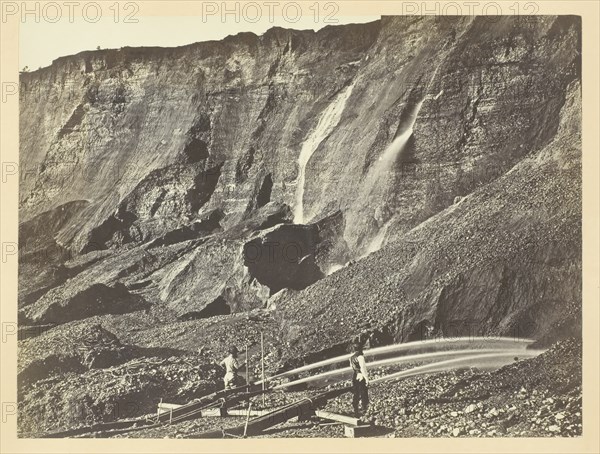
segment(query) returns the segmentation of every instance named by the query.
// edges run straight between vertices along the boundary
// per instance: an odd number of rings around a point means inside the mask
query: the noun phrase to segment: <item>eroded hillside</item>
[[[20,131],[21,155],[19,314],[24,339],[21,348],[37,354],[20,360],[22,392],[29,412],[36,413],[35,393],[57,387],[50,379],[73,373],[89,385],[90,400],[101,401],[102,371],[145,358],[161,358],[188,374],[175,358],[192,354],[191,362],[217,359],[231,342],[249,343],[251,355],[256,355],[261,331],[266,332],[270,370],[342,350],[352,338],[370,339],[372,345],[418,339],[429,329],[437,335],[504,335],[536,338],[543,344],[579,334],[581,315],[581,164],[580,109],[581,26],[579,17],[405,17],[389,17],[367,24],[327,27],[317,32],[273,28],[260,37],[250,33],[177,48],[126,48],[82,53],[57,59],[50,67],[21,75]],[[70,350],[42,353],[60,334],[70,338],[93,328],[116,340],[101,352],[102,361],[90,363],[87,354]],[[176,385],[164,397],[189,397],[190,390]],[[135,391],[150,394],[157,392],[152,380]],[[65,366],[39,372],[55,359]],[[55,423],[62,428],[74,422],[66,418]]]

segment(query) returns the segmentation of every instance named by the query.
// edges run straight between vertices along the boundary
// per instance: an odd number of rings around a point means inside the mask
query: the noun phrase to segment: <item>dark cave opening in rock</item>
[[[205,171],[198,174],[194,181],[194,186],[187,192],[186,197],[189,202],[191,211],[196,212],[208,201],[214,192],[221,175],[222,163],[214,167],[210,168]]]
[[[256,203],[256,207],[259,208],[265,205],[270,202],[273,183],[272,178],[270,173],[264,179],[261,186],[257,196]]]
[[[196,138],[193,138],[185,147],[183,153],[187,158],[189,163],[193,163],[198,162],[209,157],[208,147],[206,142]]]
[[[268,286],[273,294],[284,288],[299,290],[303,289],[320,279],[324,276],[316,262],[315,255],[319,239],[315,226],[293,225],[283,225],[276,230],[262,237],[257,238],[245,244],[243,252],[244,256],[244,265],[248,267],[251,276],[256,278],[262,284]]]
[[[122,245],[135,240],[131,235],[130,228],[138,218],[136,214],[128,210],[126,204],[121,203],[118,208],[117,212],[111,215],[101,224],[89,232],[87,241],[79,253],[83,254],[97,250],[103,250],[115,245]]]
[[[199,311],[190,312],[183,315],[179,319],[183,321],[194,320],[209,318],[214,316],[223,315],[231,315],[231,309],[223,297],[219,296],[213,302],[209,303],[206,307]]]

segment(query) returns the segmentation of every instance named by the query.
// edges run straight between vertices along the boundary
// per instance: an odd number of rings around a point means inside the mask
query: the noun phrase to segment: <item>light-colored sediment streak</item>
[[[341,264],[337,263],[333,265],[329,267],[329,268],[325,274],[328,276],[339,270],[344,268],[348,264]]]
[[[338,124],[347,101],[352,92],[355,81],[337,95],[321,115],[315,128],[304,142],[302,146],[298,161],[299,171],[296,188],[296,199],[294,209],[294,223],[299,224],[305,221],[304,216],[303,201],[306,177],[305,171],[309,160],[320,144],[333,130]]]

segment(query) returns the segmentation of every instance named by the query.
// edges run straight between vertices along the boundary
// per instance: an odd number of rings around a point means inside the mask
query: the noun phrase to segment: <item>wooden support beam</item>
[[[343,423],[349,425],[358,426],[362,424],[359,418],[338,414],[332,412],[321,410],[316,410],[314,415],[320,418],[326,419]]]
[[[257,435],[266,429],[284,422],[294,417],[298,417],[302,418],[304,414],[313,413],[315,407],[322,406],[329,400],[351,391],[352,387],[346,387],[329,391],[311,398],[306,398],[276,409],[264,415],[249,421],[247,425],[243,425],[231,428],[227,430],[228,434],[241,435],[245,434],[249,436]],[[222,430],[211,430],[197,434],[197,438],[223,438],[223,434]]]
[[[216,408],[212,408],[201,410],[201,416],[204,417],[222,417],[227,416],[227,409],[222,407],[218,407]]]
[[[252,384],[249,391],[246,385],[230,390],[222,390],[200,398],[173,410],[172,418],[174,422],[179,422],[185,420],[193,419],[201,416],[201,409],[211,404],[215,404],[219,401],[222,401],[224,406],[231,406],[235,405],[241,401],[245,400],[265,392],[271,392],[272,390],[268,389],[264,391],[260,391],[260,385]],[[161,422],[169,421],[170,416],[167,412],[163,412],[158,417]]]
[[[345,425],[344,429],[344,433],[345,437],[351,438],[355,438],[367,436],[372,432],[374,426],[368,425]]]
[[[213,417],[236,416],[245,416],[249,413],[247,409],[229,409],[217,407],[218,408],[214,408],[201,410],[201,417]],[[258,416],[262,416],[266,414],[271,412],[273,410],[251,410],[249,415],[254,417]],[[160,414],[166,413],[170,412],[171,408],[163,408],[159,407],[158,412]]]
[[[199,416],[204,417],[218,417],[227,416],[227,409],[222,407],[216,407],[214,408],[210,408],[199,410]],[[164,403],[158,403],[158,414],[161,415],[166,413],[169,414],[170,419],[172,419],[172,412],[182,407],[184,405]]]
[[[217,407],[218,408],[213,408],[201,410],[201,417],[211,417],[234,416],[248,416],[248,409],[229,409]],[[183,405],[176,404],[162,403],[158,403],[158,414],[166,413],[179,408]],[[273,410],[250,410],[250,416],[262,416],[271,412]]]
[[[331,421],[329,422],[318,422],[318,426],[321,427],[332,426],[336,426],[343,425],[343,423],[335,421]]]
[[[160,402],[158,405],[158,409],[161,410],[168,410],[180,408],[183,405],[179,404],[175,404],[167,403]]]
[[[170,411],[163,411],[158,414],[158,422],[179,422],[196,418],[201,417],[203,408],[208,406],[215,405],[220,401],[223,407],[233,406],[242,401],[247,400],[263,392],[259,389],[260,385],[251,385],[251,391],[247,391],[246,385],[229,391],[220,391],[195,400],[189,403],[173,409],[171,415]],[[271,388],[264,391],[265,392],[272,392]]]
[[[227,412],[229,416],[245,416],[249,413],[247,409],[228,409]],[[250,416],[262,416],[271,412],[273,410],[250,410]]]

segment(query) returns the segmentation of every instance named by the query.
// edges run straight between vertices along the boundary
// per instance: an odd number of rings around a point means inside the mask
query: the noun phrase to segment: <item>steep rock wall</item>
[[[504,175],[406,233],[403,237],[362,260],[332,274],[303,291],[277,301],[276,313],[284,332],[288,333],[289,358],[323,353],[324,347],[346,344],[352,338],[371,338],[375,343],[423,339],[426,334],[425,326],[434,328],[434,334],[448,336],[495,335],[552,339],[581,334],[581,181],[580,84],[575,82],[570,85],[556,137],[545,147],[520,162]]]
[[[579,242],[576,207],[581,196],[576,169],[580,158],[575,124],[567,134],[561,119],[577,110],[576,86],[580,75],[581,25],[578,17],[390,17],[368,24],[327,27],[320,32],[272,29],[260,37],[247,32],[216,42],[200,43],[173,49],[153,48],[104,50],[60,58],[49,67],[21,76],[21,224],[28,238],[40,237],[36,248],[60,248],[51,266],[59,271],[24,289],[22,305],[43,314],[51,302],[63,305],[95,284],[113,286],[120,283],[152,304],[165,305],[176,317],[203,316],[213,312],[240,311],[267,305],[270,289],[244,263],[244,245],[268,235],[270,230],[316,232],[314,264],[306,290],[279,292],[276,305],[284,330],[313,319],[312,311],[354,311],[353,294],[360,295],[365,307],[388,307],[388,298],[398,298],[391,311],[363,326],[370,310],[360,308],[331,339],[333,345],[362,330],[387,330],[389,336],[406,339],[423,320],[443,326],[480,315],[477,306],[501,312],[482,316],[483,331],[506,332],[516,316],[537,321],[530,334],[545,334],[563,303],[543,314],[538,298],[550,276],[561,299],[578,300]],[[521,232],[524,238],[537,227],[542,232],[571,230],[570,249],[557,242],[543,250],[518,248],[510,258],[489,253],[486,244],[493,237],[510,252],[516,240],[505,232]],[[540,215],[531,207],[539,197],[531,177],[539,172],[558,175],[557,187],[544,187],[547,210]],[[53,224],[49,235],[38,219],[52,218],[66,208],[71,214],[67,222]],[[479,260],[464,265],[462,255],[446,260],[453,244]],[[290,226],[301,193],[303,227]],[[22,255],[21,274],[44,266]],[[476,240],[467,233],[481,224],[488,227]],[[555,214],[563,193],[567,199],[564,216]],[[532,259],[532,266],[522,270],[519,253]],[[343,326],[327,318],[324,330]],[[285,234],[286,243],[302,243],[301,239]],[[357,280],[372,280],[376,285],[356,284]],[[569,155],[573,166],[561,162]]]

